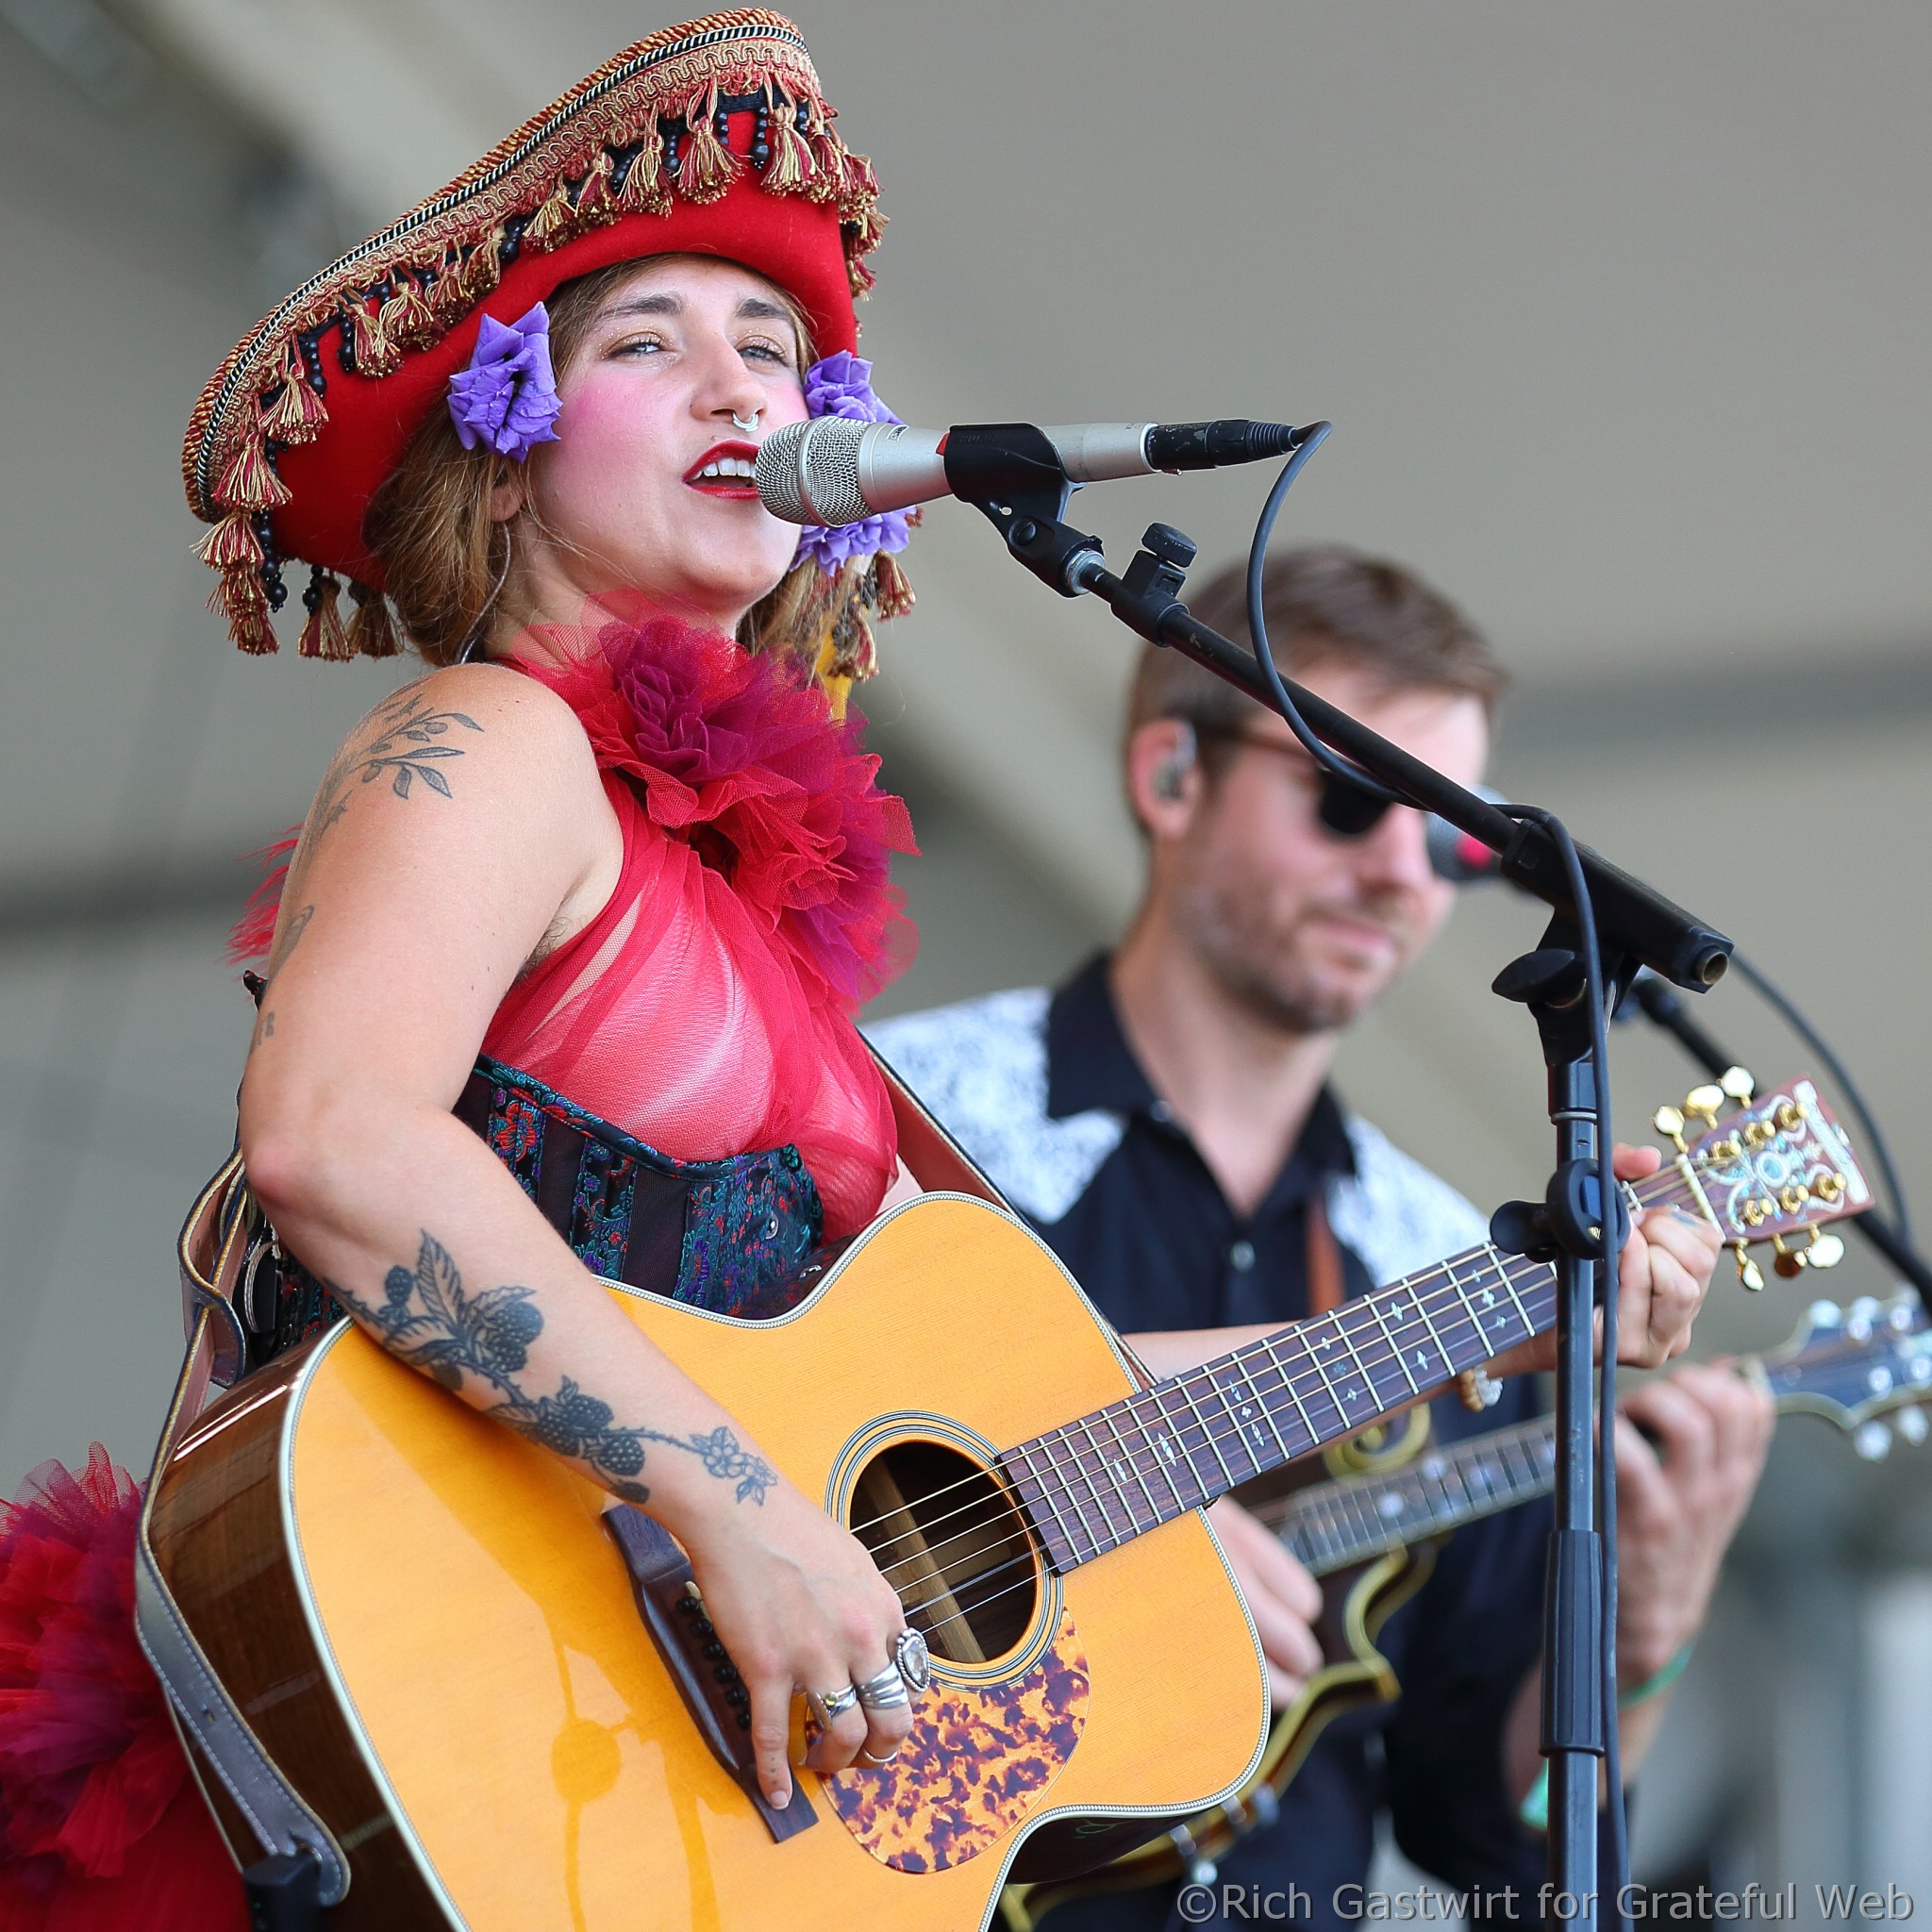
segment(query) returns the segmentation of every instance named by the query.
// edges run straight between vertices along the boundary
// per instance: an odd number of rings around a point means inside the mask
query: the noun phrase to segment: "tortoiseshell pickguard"
[[[1084,1729],[1089,1691],[1088,1666],[1070,1615],[1063,1609],[1054,1641],[1026,1672],[1007,1683],[986,1686],[934,1685],[915,1700],[913,1730],[898,1758],[884,1768],[857,1765],[825,1780],[824,1790],[841,1822],[867,1852],[892,1869],[921,1874],[964,1863],[1000,1841],[1031,1812],[1070,1757]]]

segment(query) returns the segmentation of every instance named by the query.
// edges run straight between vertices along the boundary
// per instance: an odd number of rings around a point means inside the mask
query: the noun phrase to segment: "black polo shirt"
[[[1319,1193],[1329,1206],[1349,1295],[1480,1241],[1474,1210],[1345,1111],[1325,1087],[1281,1172],[1252,1216],[1239,1215],[1128,1048],[1098,958],[1054,994],[1016,991],[868,1027],[880,1050],[1029,1220],[1123,1333],[1293,1321],[1308,1313],[1307,1206]],[[1240,1842],[1214,1881],[1307,1899],[1298,1922],[1333,1932],[1357,1922],[1346,1888],[1367,1881],[1378,1810],[1386,1808],[1406,1856],[1454,1890],[1515,1888],[1527,1918],[1543,1874],[1543,1840],[1518,1824],[1503,1787],[1499,1746],[1503,1717],[1539,1655],[1541,1582],[1548,1505],[1531,1505],[1464,1527],[1449,1538],[1425,1586],[1385,1624],[1377,1641],[1404,1687],[1397,1704],[1332,1721],[1287,1792],[1278,1824]],[[1180,1918],[1174,1886],[1067,1902],[1045,1920],[1046,1932],[1174,1932],[1184,1924],[1247,1922]],[[1533,1414],[1532,1385],[1516,1380],[1496,1407],[1476,1418],[1452,1396],[1430,1405],[1436,1438],[1450,1441]],[[1363,1255],[1394,1233],[1407,1237],[1407,1252]]]

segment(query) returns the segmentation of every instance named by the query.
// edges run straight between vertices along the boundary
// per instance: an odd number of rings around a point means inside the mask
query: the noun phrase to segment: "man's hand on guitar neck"
[[[1617,1421],[1620,1581],[1617,1643],[1618,1681],[1627,1703],[1621,1721],[1622,1763],[1626,1781],[1633,1775],[1662,1724],[1673,1668],[1701,1630],[1723,1560],[1761,1475],[1775,1416],[1770,1394],[1725,1364],[1688,1364],[1628,1393]],[[1542,1762],[1537,1753],[1541,1674],[1531,1672],[1505,1725],[1505,1757],[1512,1790],[1520,1801]]]
[[[1716,1229],[1706,1220],[1674,1207],[1653,1208],[1635,1213],[1621,1256],[1618,1315],[1618,1360],[1624,1365],[1657,1369],[1684,1352],[1711,1280],[1721,1245]],[[1553,1330],[1506,1352],[1490,1365],[1490,1374],[1500,1376],[1551,1370],[1555,1365],[1556,1338]],[[1656,1148],[1617,1146],[1613,1156],[1615,1174],[1625,1182],[1655,1174],[1662,1158]]]

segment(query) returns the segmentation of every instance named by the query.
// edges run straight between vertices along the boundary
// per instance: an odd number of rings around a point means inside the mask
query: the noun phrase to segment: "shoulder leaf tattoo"
[[[445,766],[465,755],[462,745],[446,741],[455,726],[481,736],[484,728],[465,712],[433,708],[425,692],[412,686],[378,706],[371,720],[375,735],[353,741],[338,753],[324,780],[316,809],[316,831],[324,833],[341,819],[358,786],[367,786],[387,775],[392,794],[407,801],[416,781],[445,798],[454,796]]]
[[[470,1294],[448,1250],[425,1230],[413,1268],[397,1263],[386,1274],[381,1304],[371,1304],[330,1282],[331,1289],[399,1357],[457,1394],[473,1381],[493,1391],[496,1399],[482,1408],[532,1441],[596,1472],[615,1495],[641,1505],[651,1492],[641,1480],[649,1443],[696,1455],[708,1475],[735,1483],[735,1500],[761,1505],[777,1475],[763,1458],[744,1448],[728,1425],[678,1437],[640,1424],[617,1424],[612,1407],[563,1376],[555,1394],[533,1394],[523,1381],[530,1346],[544,1328],[532,1288],[511,1285]]]

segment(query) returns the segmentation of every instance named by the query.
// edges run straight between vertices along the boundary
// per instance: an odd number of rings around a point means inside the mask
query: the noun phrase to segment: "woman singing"
[[[260,967],[238,1139],[256,1230],[237,1306],[246,1372],[347,1317],[403,1361],[667,1527],[688,1554],[718,1636],[744,1679],[759,1783],[772,1805],[788,1802],[790,1707],[802,1690],[822,1724],[806,1761],[821,1773],[891,1760],[909,1732],[906,1612],[860,1543],[775,1471],[751,1429],[664,1357],[615,1305],[599,1275],[729,1315],[766,1315],[796,1301],[827,1244],[857,1234],[911,1180],[900,1167],[891,1099],[853,1023],[909,949],[886,873],[911,828],[842,716],[846,688],[872,668],[870,620],[905,608],[903,515],[802,535],[763,509],[750,466],[770,433],[819,412],[884,419],[857,346],[853,300],[882,226],[871,167],[841,141],[795,28],[776,14],[741,9],[656,34],[593,74],[442,191],[299,288],[228,357],[192,418],[184,471],[234,636],[245,650],[275,649],[273,613],[298,590],[306,657],[391,656],[403,633],[430,667],[354,729],[325,774],[279,888],[240,947]],[[134,1492],[100,1461],[81,1480],[49,1477],[0,1532],[0,1919],[50,1926],[239,1924],[240,1893],[127,1629]],[[1681,1270],[1656,1289],[1659,1331],[1675,1346],[1704,1285]],[[83,1604],[92,1663],[56,1666],[57,1605]],[[1628,1250],[1626,1335],[1646,1333],[1641,1238]],[[1228,1345],[1218,1333],[1153,1349],[1164,1367]],[[98,1724],[66,1722],[92,1696]]]

